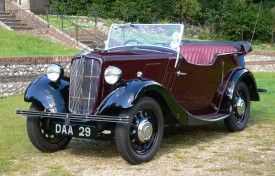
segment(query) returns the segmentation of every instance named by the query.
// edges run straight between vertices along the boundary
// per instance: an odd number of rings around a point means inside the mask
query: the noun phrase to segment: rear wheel
[[[232,111],[231,115],[227,118],[225,120],[225,124],[229,131],[233,132],[238,131],[242,131],[246,127],[250,113],[250,98],[249,91],[245,83],[243,82],[239,82],[236,87],[234,91],[232,102]]]
[[[118,123],[116,126],[115,135],[116,139],[116,143],[117,149],[121,156],[128,162],[132,164],[137,164],[150,161],[155,155],[161,143],[163,135],[163,131],[164,125],[162,112],[160,107],[158,103],[154,99],[147,97],[140,99],[138,103],[124,115],[129,115],[130,120],[130,124],[126,124]]]
[[[69,143],[71,139],[71,137],[69,137],[59,136],[55,134],[50,130],[50,126],[52,125],[51,119],[49,118],[33,117],[29,117],[28,115],[27,120],[27,132],[30,140],[35,147],[39,150],[43,152],[53,152],[64,149]],[[44,108],[41,107],[36,105],[37,104],[32,103],[30,107],[31,112],[32,111],[44,111]]]

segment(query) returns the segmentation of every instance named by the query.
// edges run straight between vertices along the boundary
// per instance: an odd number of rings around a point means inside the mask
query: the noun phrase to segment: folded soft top
[[[250,42],[242,41],[231,42],[217,41],[196,41],[182,40],[181,43],[182,46],[189,45],[193,45],[210,46],[231,46],[235,48],[240,52],[244,52],[242,53],[246,54],[252,51],[252,46]]]

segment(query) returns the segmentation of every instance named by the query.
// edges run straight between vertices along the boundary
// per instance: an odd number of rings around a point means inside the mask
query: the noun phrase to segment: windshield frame
[[[183,36],[184,26],[185,25],[177,23],[175,24],[134,24],[128,23],[126,24],[112,24],[110,28],[108,38],[105,44],[105,50],[113,50],[117,48],[122,48],[125,46],[133,46],[137,47],[142,46],[147,46],[158,47],[167,49],[172,50],[177,52],[176,60],[175,65],[176,68],[179,60],[180,52],[181,41]],[[109,47],[110,40],[112,32],[115,27],[118,28],[123,28],[143,26],[167,26],[165,25],[170,26],[180,26],[180,30],[178,36],[176,37],[176,41],[174,38],[173,41],[171,43],[174,41],[178,42],[177,45],[177,47],[172,48],[171,46],[169,47],[157,45],[143,44],[129,45],[120,45],[113,47]],[[173,38],[173,34],[171,37]],[[149,32],[148,34],[150,34]]]
[[[120,48],[120,49],[126,46],[130,46],[139,47],[145,46],[150,47],[150,46],[154,47],[158,47],[167,49],[178,52],[177,53],[176,62],[175,61],[175,66],[176,68],[179,58],[180,49],[181,41],[183,36],[184,26],[185,25],[177,23],[175,24],[134,24],[129,23],[125,24],[112,24],[110,28],[108,38],[105,44],[105,50],[115,50],[116,48]],[[176,32],[179,32],[177,33],[175,38],[173,35],[167,35],[166,38],[168,38],[172,39],[172,42],[170,43],[167,43],[169,42],[171,41],[167,40],[169,41],[166,43],[170,45],[168,46],[162,46],[157,44],[158,42],[157,43],[156,41],[156,45],[150,44],[142,44],[144,43],[139,44],[139,43],[127,45],[118,45],[113,47],[109,47],[110,43],[111,36],[114,29],[119,28],[133,28],[138,27],[140,26],[145,26],[143,27],[150,26],[171,26],[180,27],[179,31],[175,31],[173,34]],[[176,41],[176,47],[174,47],[172,48],[171,44],[174,41]],[[146,40],[145,38],[137,33],[135,35]],[[129,30],[128,31],[128,32],[135,33],[135,31]],[[155,35],[152,33],[148,32],[148,35],[151,35],[149,34]],[[124,37],[124,32],[122,33],[123,37]],[[131,39],[134,41],[135,39],[136,38]],[[151,41],[147,40],[150,42],[153,42]],[[165,40],[164,43],[165,45]]]
[[[180,26],[180,29],[179,34],[176,40],[174,41],[176,41],[180,44],[183,33],[183,25],[181,24],[134,24],[129,23],[125,24],[112,24],[110,28],[108,38],[106,42],[105,49],[106,50],[118,47],[127,46],[129,45],[118,45],[113,47],[109,47],[111,37],[113,29],[116,28],[128,28],[133,27],[131,28],[142,26]],[[159,45],[147,44],[135,44],[138,46],[144,45],[149,46],[155,46],[167,48],[174,50],[177,50],[170,47],[163,46]],[[134,33],[141,38],[146,39],[144,40],[148,40],[134,31],[132,30],[127,30],[130,32]],[[134,45],[132,44],[132,46],[136,46]],[[148,33],[149,35],[151,34],[149,33]],[[168,36],[171,37],[173,36]]]

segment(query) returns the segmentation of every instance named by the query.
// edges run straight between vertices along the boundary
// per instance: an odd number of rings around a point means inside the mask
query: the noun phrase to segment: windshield
[[[106,44],[106,49],[114,48],[117,47],[133,45],[134,46],[143,45],[147,45],[163,47],[172,49],[178,51],[183,31],[183,25],[179,24],[113,24],[110,29],[108,40]]]

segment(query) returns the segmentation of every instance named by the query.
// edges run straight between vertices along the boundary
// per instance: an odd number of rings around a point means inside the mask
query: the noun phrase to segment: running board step
[[[188,124],[191,125],[199,125],[206,124],[222,120],[228,117],[229,117],[230,114],[214,113],[216,114],[203,115],[197,116],[191,115],[193,114],[188,114]]]

